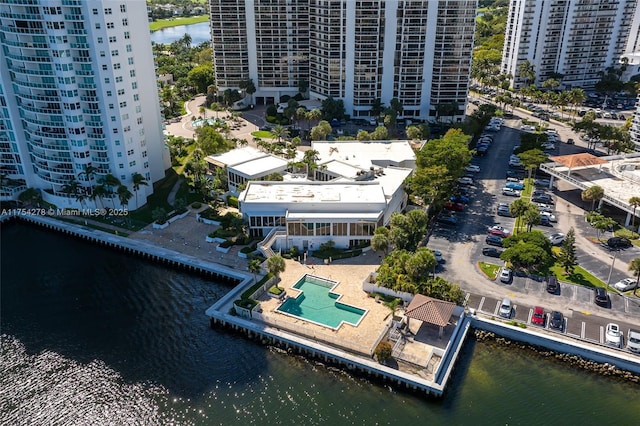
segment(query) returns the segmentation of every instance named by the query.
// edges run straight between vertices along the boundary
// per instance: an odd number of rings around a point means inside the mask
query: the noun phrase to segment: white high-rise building
[[[258,0],[210,0],[215,72],[218,90],[237,89],[241,81],[252,79],[257,90],[253,97],[257,104],[278,103],[283,95],[297,95],[300,80],[308,81],[309,97],[320,100],[330,97],[344,100],[346,113],[355,118],[369,117],[372,104],[377,97],[387,106],[393,98],[398,98],[404,107],[402,117],[433,121],[437,114],[460,120],[464,114],[467,98],[477,3],[473,0],[301,0],[276,1]],[[442,111],[453,110],[453,115]]]
[[[638,0],[511,0],[509,10],[502,61],[501,72],[514,76],[513,86],[519,88],[528,82],[520,74],[520,65],[527,60],[533,65],[536,76],[535,83],[539,84],[557,74],[563,74],[561,81],[563,88],[581,87],[590,88],[602,77],[598,74],[608,67],[618,64],[622,55],[637,51],[639,41],[640,7]]]
[[[162,131],[162,119],[158,97],[145,2],[132,0],[16,0],[0,3],[0,165],[3,176],[41,190],[44,199],[60,207],[81,206],[76,195],[69,193],[70,183],[78,182],[78,193],[89,196],[95,186],[110,173],[133,192],[132,176],[138,172],[148,181],[129,202],[130,208],[142,203],[153,190],[151,183],[164,177],[164,172],[170,165]],[[3,199],[16,195],[3,192]],[[118,198],[114,196],[114,205],[120,205]],[[86,169],[96,171],[87,176]]]
[[[640,151],[640,94],[637,99],[636,108],[633,118],[632,123],[630,130],[631,141],[635,144],[634,150]]]

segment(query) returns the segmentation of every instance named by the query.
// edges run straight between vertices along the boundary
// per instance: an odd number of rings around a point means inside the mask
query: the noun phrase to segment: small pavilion
[[[415,319],[425,323],[435,325],[439,327],[439,333],[438,337],[442,340],[444,329],[450,322],[450,319],[457,305],[454,303],[441,300],[418,294],[417,293],[405,311],[405,316],[410,319]]]

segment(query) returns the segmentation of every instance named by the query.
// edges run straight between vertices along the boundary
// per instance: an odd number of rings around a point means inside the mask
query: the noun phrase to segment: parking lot
[[[451,281],[460,283],[461,287],[472,295],[468,305],[497,317],[501,297],[509,296],[514,302],[513,318],[529,324],[533,306],[540,305],[549,310],[558,310],[564,314],[566,323],[563,331],[570,336],[601,343],[607,321],[604,316],[613,316],[623,329],[629,325],[625,318],[640,318],[640,304],[637,299],[624,297],[609,291],[609,307],[599,307],[594,302],[594,290],[589,287],[563,283],[556,294],[548,294],[543,277],[514,276],[507,284],[484,277],[475,266],[481,261],[502,265],[501,259],[483,255],[483,248],[490,247],[485,240],[491,227],[498,224],[508,230],[513,230],[515,218],[497,214],[499,203],[512,203],[517,197],[502,194],[502,189],[507,182],[507,170],[515,170],[507,164],[515,146],[519,144],[521,131],[519,120],[506,120],[501,129],[491,133],[492,139],[484,156],[474,157],[471,162],[480,169],[469,175],[473,181],[472,185],[465,184],[468,202],[464,210],[449,214],[456,217],[455,224],[444,221],[437,223],[428,239],[428,247],[442,252],[445,261],[438,270],[438,274]],[[589,243],[576,246],[580,265],[606,282],[611,270],[610,282],[614,283],[629,275],[617,268],[611,268],[611,263],[604,262],[602,253],[593,253],[598,249],[613,259],[613,253],[601,245]],[[557,232],[565,233],[569,230],[560,225],[572,214],[570,205],[557,196],[555,188],[540,188],[555,201],[547,205],[557,220],[546,225],[533,226],[548,236]],[[549,155],[569,154],[585,149],[574,145],[567,145],[558,140]],[[627,262],[638,255],[640,251],[635,247],[628,250],[616,252],[617,258]],[[575,226],[576,233],[587,235],[596,231],[582,219]],[[539,179],[549,178],[538,174]]]
[[[553,333],[558,333],[563,334],[569,337],[597,344],[605,345],[605,335],[606,325],[614,321],[605,317],[577,312],[572,311],[564,315],[564,325],[561,331],[550,328],[549,321],[549,317],[551,312],[545,309],[545,318],[543,326],[535,325],[530,321],[535,307],[522,304],[518,304],[517,295],[510,294],[507,296],[511,299],[513,306],[510,317],[504,320],[515,320],[527,324],[528,327],[537,328]],[[501,303],[500,299],[484,296],[477,294],[468,294],[468,307],[478,311],[499,318],[499,310]],[[638,328],[638,323],[615,321],[620,327],[624,336],[627,336],[629,329],[633,327]],[[626,341],[623,341],[623,348],[618,349],[626,351],[625,347]]]

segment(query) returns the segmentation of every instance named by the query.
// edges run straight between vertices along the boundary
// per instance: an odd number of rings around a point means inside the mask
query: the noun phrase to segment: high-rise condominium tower
[[[511,0],[510,4],[504,45],[501,72],[514,76],[514,87],[518,88],[534,82],[520,75],[521,64],[528,60],[533,66],[536,75],[535,82],[539,84],[557,74],[562,74],[561,82],[563,88],[580,87],[590,88],[601,78],[599,74],[606,68],[617,64],[624,53],[632,53],[639,43],[638,25],[640,21],[640,9],[637,0]]]
[[[91,195],[94,187],[110,173],[133,191],[132,175],[139,173],[148,181],[148,186],[141,185],[130,205],[144,200],[153,191],[151,183],[161,178],[169,164],[164,142],[145,2],[132,0],[13,0],[0,3],[0,169],[4,178],[41,190],[44,199],[60,207],[81,206],[77,199]],[[6,199],[16,195],[6,188],[1,195]],[[113,196],[115,206],[120,205],[117,196]]]
[[[257,90],[253,96],[256,103],[278,103],[282,95],[296,95],[301,80],[307,81],[310,98],[321,100],[330,97],[343,100],[347,113],[354,117],[369,117],[373,101],[378,98],[387,106],[392,98],[400,99],[404,109],[402,117],[419,119],[433,119],[447,109],[455,111],[451,117],[459,118],[463,116],[467,98],[477,1],[471,0],[210,0],[212,34],[216,77],[218,90],[237,89],[241,81],[252,79]]]
[[[632,123],[630,130],[631,141],[635,144],[634,150],[640,151],[640,94],[637,99],[636,108],[633,118]]]

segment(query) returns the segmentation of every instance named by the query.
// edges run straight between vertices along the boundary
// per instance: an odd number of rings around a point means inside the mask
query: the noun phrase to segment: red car
[[[449,210],[456,211],[463,211],[465,207],[464,204],[460,203],[447,202],[446,204],[445,202],[444,208]]]
[[[489,232],[490,235],[495,235],[500,237],[505,238],[510,236],[510,233],[508,231],[500,229],[490,229]]]
[[[533,325],[544,326],[545,320],[545,315],[543,307],[535,306],[533,314],[531,318],[531,322]]]

